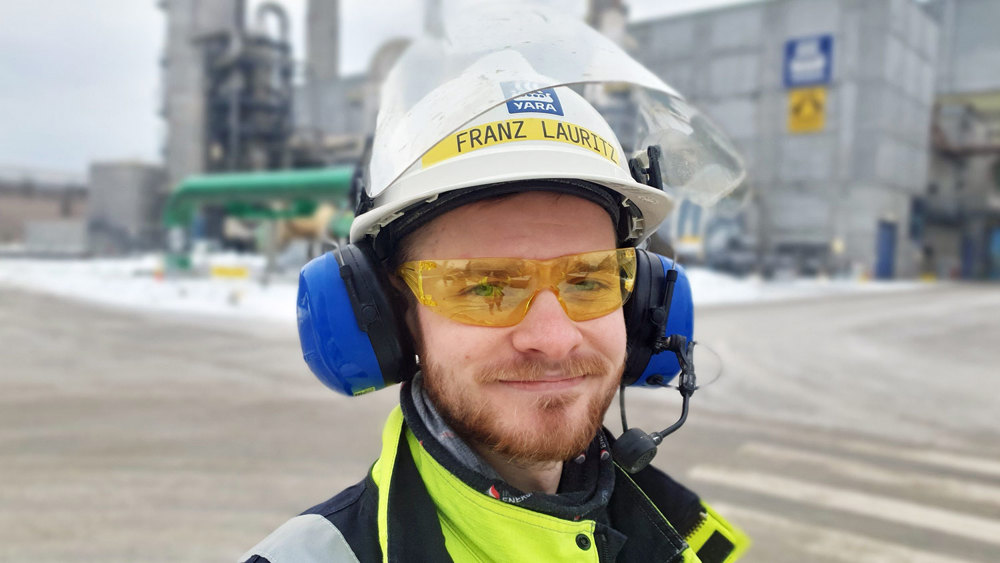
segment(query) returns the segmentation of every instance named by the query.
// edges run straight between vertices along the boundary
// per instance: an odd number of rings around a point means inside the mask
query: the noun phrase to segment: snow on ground
[[[162,258],[154,254],[138,258],[75,260],[0,259],[0,287],[7,286],[129,309],[187,314],[198,314],[271,320],[291,324],[295,323],[296,278],[292,273],[279,276],[266,286],[259,282],[263,261],[259,256],[220,254],[207,257],[195,268],[207,272],[212,265],[247,267],[250,278],[188,277],[163,276]],[[714,305],[795,299],[835,294],[902,290],[922,287],[920,282],[879,282],[852,280],[792,279],[782,281],[765,281],[753,278],[742,279],[700,268],[688,268],[687,272],[692,285],[696,305]]]
[[[75,260],[0,259],[0,289],[3,285],[122,308],[156,312],[211,315],[270,320],[295,324],[296,281],[290,276],[282,277],[265,286],[261,284],[259,273],[263,262],[257,257],[241,257],[237,255],[224,255],[213,257],[211,265],[246,266],[251,273],[251,278],[185,277],[163,276],[162,258],[150,255],[142,258]]]
[[[727,274],[701,268],[687,267],[686,271],[690,281],[695,304],[704,306],[769,301],[778,301],[814,297],[837,294],[878,292],[907,290],[926,287],[926,282],[906,280],[896,281],[875,281],[859,279],[803,278],[794,278],[766,281],[758,277],[739,278]]]

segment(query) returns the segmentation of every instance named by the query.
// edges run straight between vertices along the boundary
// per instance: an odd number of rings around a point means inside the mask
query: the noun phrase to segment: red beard
[[[597,392],[590,391],[590,396],[583,396],[583,391],[554,394],[540,393],[529,402],[509,405],[497,405],[455,383],[458,379],[435,363],[432,356],[421,354],[423,360],[424,384],[430,399],[446,423],[469,444],[483,446],[517,463],[533,463],[571,460],[585,450],[598,431],[619,383],[624,365],[615,370],[610,364],[598,356],[580,357],[556,364],[527,360],[494,364],[477,373],[473,385],[485,385],[505,380],[530,381],[542,379],[546,371],[557,370],[566,375],[601,379],[601,385]],[[582,416],[573,413],[571,408],[581,401],[585,402]]]

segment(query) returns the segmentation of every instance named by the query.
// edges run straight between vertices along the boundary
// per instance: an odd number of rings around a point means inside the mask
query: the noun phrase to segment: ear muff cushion
[[[662,336],[680,334],[689,340],[693,339],[693,303],[690,283],[683,268],[664,257],[647,251],[637,250],[637,272],[635,289],[624,309],[627,332],[627,359],[623,377],[624,384],[640,386],[647,385],[648,378],[659,375],[663,383],[675,378],[680,369],[675,355],[670,352],[652,353],[652,346],[656,336],[656,324],[653,320],[652,310],[661,304],[668,271],[673,267],[678,271],[668,312],[668,321]]]
[[[651,318],[650,309],[655,306],[654,301],[662,292],[662,276],[655,276],[651,268],[650,252],[636,249],[636,277],[632,294],[623,309],[627,333],[626,363],[623,375],[623,384],[632,385],[643,372],[649,360],[651,353],[650,343],[653,339],[656,327]]]
[[[300,274],[297,307],[299,334],[304,359],[314,374],[327,386],[346,395],[356,395],[376,390],[412,376],[416,369],[413,352],[404,326],[397,322],[397,315],[386,292],[384,279],[363,247],[352,245],[342,250],[343,267],[332,252],[316,258],[305,266]]]
[[[305,362],[320,381],[335,391],[351,396],[384,387],[385,383],[367,334],[360,329],[354,319],[354,315],[348,292],[340,275],[340,266],[333,253],[326,253],[308,263],[300,272],[297,303],[297,315],[300,343]]]
[[[359,325],[368,335],[383,374],[386,384],[397,383],[410,379],[417,371],[412,342],[404,321],[402,308],[394,302],[385,270],[379,266],[370,242],[366,240],[355,245],[348,245],[342,253],[344,265],[341,269],[342,278],[350,274],[351,281],[346,280],[350,291],[352,285],[357,294],[354,300],[356,317]]]

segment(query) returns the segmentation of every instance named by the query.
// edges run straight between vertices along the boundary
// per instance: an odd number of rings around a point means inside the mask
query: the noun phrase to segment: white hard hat
[[[598,111],[579,94],[567,87],[551,87],[532,91],[495,106],[441,139],[372,200],[372,208],[357,216],[351,228],[351,242],[375,235],[395,221],[410,223],[404,216],[423,213],[453,199],[453,195],[470,194],[474,200],[517,191],[537,189],[575,193],[602,203],[619,223],[619,238],[635,243],[645,238],[664,220],[672,207],[672,199],[661,190],[636,181],[629,169],[629,160],[611,127]],[[495,87],[522,93],[525,87],[498,82]],[[379,141],[376,137],[374,150],[379,150]]]
[[[602,34],[580,20],[533,3],[512,8],[509,2],[465,3],[445,14],[440,31],[414,41],[395,63],[382,84],[377,125],[356,218],[351,229],[351,242],[373,237],[377,254],[391,251],[395,241],[436,214],[483,197],[539,189],[578,194],[602,204],[613,217],[620,244],[638,244],[664,221],[674,202],[686,198],[701,205],[711,205],[734,190],[746,177],[742,159],[722,132],[683,99],[680,94]],[[637,151],[623,155],[622,145]]]

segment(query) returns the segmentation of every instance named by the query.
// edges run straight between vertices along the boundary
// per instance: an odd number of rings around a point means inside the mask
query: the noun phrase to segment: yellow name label
[[[554,141],[566,143],[592,151],[614,163],[619,165],[619,156],[614,144],[593,131],[571,123],[553,119],[535,118],[523,118],[492,122],[465,129],[449,135],[424,154],[421,163],[424,168],[445,160],[481,149],[505,143],[523,141]]]

